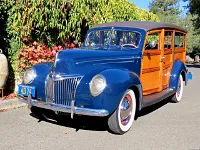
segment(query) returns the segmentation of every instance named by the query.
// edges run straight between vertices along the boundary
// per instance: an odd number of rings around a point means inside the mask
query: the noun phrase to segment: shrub
[[[46,62],[53,62],[57,51],[63,50],[63,47],[59,45],[60,46],[55,46],[51,48],[48,48],[44,43],[40,43],[34,42],[33,43],[27,46],[23,46],[19,52],[19,57],[18,55],[19,61],[18,60],[19,67],[19,71],[22,72],[28,68],[29,68],[34,65],[39,63]]]
[[[37,41],[46,43],[48,47],[49,46],[63,44],[65,40],[70,40],[71,42],[75,39],[78,39],[79,41],[83,41],[86,32],[88,28],[96,24],[108,22],[119,21],[144,20],[142,21],[159,21],[158,17],[155,15],[137,7],[132,3],[127,0],[72,0],[68,1],[64,0],[44,0],[46,1],[31,0],[27,2],[27,0],[18,0],[9,11],[8,28],[9,33],[16,36],[22,38],[20,39],[26,38],[32,41]],[[13,0],[9,0],[7,1],[13,4]]]
[[[64,46],[58,45],[59,46],[54,46],[50,48],[49,48],[44,44],[46,43],[40,43],[34,42],[22,47],[19,52],[18,59],[19,72],[23,72],[28,68],[29,68],[34,65],[39,63],[46,62],[53,62],[55,59],[56,53],[64,49]],[[77,46],[73,43],[67,43],[65,46],[65,48],[71,49],[69,48],[74,48]]]

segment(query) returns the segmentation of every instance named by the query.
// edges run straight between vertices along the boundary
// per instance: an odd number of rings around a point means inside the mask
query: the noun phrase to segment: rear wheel
[[[135,117],[136,107],[136,100],[135,95],[133,91],[129,89],[129,90],[126,91],[123,97],[120,102],[119,106],[118,107],[113,114],[109,117],[108,122],[109,129],[114,133],[117,134],[123,134],[127,132],[131,127]]]
[[[177,90],[175,94],[173,96],[171,100],[171,101],[176,103],[181,101],[182,96],[183,92],[183,89],[184,83],[182,75],[179,76],[179,77]]]

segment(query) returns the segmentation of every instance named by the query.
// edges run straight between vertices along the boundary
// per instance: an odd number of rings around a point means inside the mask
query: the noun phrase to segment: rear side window
[[[184,48],[185,46],[184,42],[185,36],[186,35],[180,32],[175,32],[175,39],[174,43],[175,43],[174,47],[177,48]]]
[[[173,33],[173,31],[165,31],[164,44],[164,49],[171,49],[172,47],[172,41],[173,37],[172,39],[173,35],[172,37]]]
[[[148,34],[148,36],[146,40],[145,50],[159,50],[159,45],[160,47],[159,43],[160,39],[159,40],[160,36],[160,32],[153,32],[155,33]],[[151,48],[150,45],[151,42],[155,42],[156,44],[154,48]]]

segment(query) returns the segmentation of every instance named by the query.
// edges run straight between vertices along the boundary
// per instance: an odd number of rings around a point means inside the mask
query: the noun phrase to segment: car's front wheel
[[[127,132],[131,127],[135,117],[136,107],[136,103],[135,92],[134,94],[133,90],[128,89],[125,93],[122,99],[121,99],[120,103],[118,107],[113,114],[109,117],[108,122],[109,129],[114,133],[117,134],[123,134]]]
[[[181,101],[181,100],[183,93],[183,89],[184,83],[182,75],[179,76],[179,77],[177,90],[175,94],[173,96],[171,100],[171,101],[176,103]]]

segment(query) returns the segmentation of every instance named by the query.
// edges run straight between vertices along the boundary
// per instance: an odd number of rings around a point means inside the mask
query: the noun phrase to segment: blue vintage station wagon
[[[24,74],[23,83],[18,86],[18,94],[20,99],[28,104],[29,108],[36,107],[51,110],[55,112],[64,112],[70,114],[72,119],[75,114],[82,115],[104,117],[108,117],[108,127],[113,133],[122,134],[128,131],[131,127],[138,112],[145,107],[149,106],[167,98],[174,102],[179,102],[182,97],[184,84],[187,84],[188,78],[192,74],[189,74],[185,65],[186,47],[186,31],[178,26],[164,23],[146,22],[134,22],[119,22],[102,24],[92,27],[87,33],[86,38],[81,48],[68,51],[66,50],[58,52],[54,63],[44,63],[38,64],[27,70]]]

